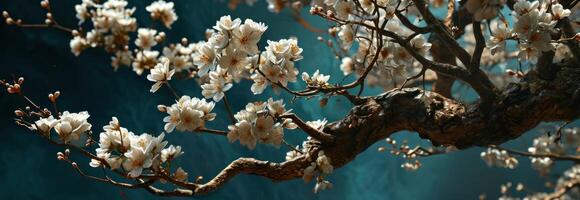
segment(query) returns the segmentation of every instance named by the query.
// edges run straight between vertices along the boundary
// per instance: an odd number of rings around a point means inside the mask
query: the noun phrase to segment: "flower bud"
[[[8,12],[6,11],[2,11],[2,16],[5,18],[9,18],[10,17]]]
[[[70,154],[70,150],[69,149],[65,149],[64,155],[69,156]]]
[[[506,74],[509,76],[513,76],[517,74],[512,70],[511,69],[507,69],[506,72]]]
[[[5,22],[7,23],[5,24],[11,25],[15,24],[15,23],[13,19],[9,17],[10,18],[6,18]]]
[[[157,107],[160,112],[167,112],[167,106],[163,105],[158,105]]]
[[[50,25],[52,24],[52,20],[50,19],[45,19],[45,24]]]
[[[380,147],[377,149],[380,153],[381,152],[385,151],[385,147]]]
[[[47,13],[46,14],[46,18],[49,19],[53,19],[52,16],[53,15],[49,12]]]
[[[72,30],[72,32],[71,32],[73,36],[78,36],[81,34],[77,31],[79,30]]]
[[[42,8],[46,9],[50,6],[49,5],[48,1],[41,1],[40,4]]]
[[[76,162],[72,162],[71,164],[74,168],[78,168],[78,166]]]
[[[23,77],[19,77],[18,82],[18,84],[22,85],[24,81],[24,78]]]
[[[181,43],[183,46],[187,46],[188,44],[188,39],[184,37],[184,38],[181,39]]]
[[[23,111],[19,110],[15,110],[14,112],[16,116],[21,117],[25,115],[25,113]]]

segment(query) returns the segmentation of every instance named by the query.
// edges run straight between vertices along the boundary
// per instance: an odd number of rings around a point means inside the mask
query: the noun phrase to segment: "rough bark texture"
[[[376,97],[368,98],[365,103],[354,107],[348,116],[340,121],[332,123],[325,127],[324,132],[337,136],[333,144],[322,144],[322,148],[332,160],[334,166],[339,167],[351,161],[358,154],[376,142],[385,138],[398,131],[407,130],[418,132],[421,137],[428,139],[435,145],[452,145],[458,148],[462,149],[474,146],[484,146],[494,144],[500,144],[520,136],[537,125],[541,122],[552,121],[571,120],[580,116],[580,71],[577,66],[552,66],[562,68],[555,79],[549,82],[541,80],[535,72],[529,73],[521,82],[508,85],[498,99],[490,106],[482,106],[478,103],[467,104],[448,98],[436,93],[414,88],[390,91]]]

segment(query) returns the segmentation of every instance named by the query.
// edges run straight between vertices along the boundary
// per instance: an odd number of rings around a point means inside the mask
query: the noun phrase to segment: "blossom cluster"
[[[316,184],[314,188],[314,193],[318,193],[319,191],[332,188],[333,185],[329,182],[323,179],[323,176],[333,173],[334,168],[331,164],[331,160],[325,154],[323,150],[319,151],[315,161],[310,163],[312,164],[303,170],[303,177],[304,182],[309,182],[316,176],[318,176]]]
[[[202,88],[202,94],[207,98],[212,98],[216,101],[220,101],[223,97],[225,92],[231,88],[234,81],[238,82],[242,79],[249,79],[250,69],[259,52],[257,44],[261,38],[262,34],[266,31],[267,27],[262,23],[255,22],[250,19],[246,19],[243,24],[240,18],[233,19],[229,15],[221,17],[214,27],[206,32],[208,37],[207,41],[201,42],[195,54],[193,54],[193,62],[198,68],[198,75],[202,78],[205,74],[209,74],[206,81],[203,81]]]
[[[494,148],[488,148],[486,151],[481,153],[481,157],[485,162],[488,166],[495,166],[505,168],[514,169],[518,164],[518,160],[514,157],[509,154],[506,150],[501,150]]]
[[[102,160],[93,159],[89,162],[92,167],[99,167],[105,164],[100,160],[106,161],[106,165],[113,170],[121,168],[128,172],[129,177],[139,177],[146,169],[158,170],[162,163],[169,162],[183,153],[180,146],[170,146],[166,148],[168,142],[163,140],[165,134],[163,133],[156,137],[146,133],[138,135],[120,126],[119,120],[114,116],[109,124],[103,127],[104,132],[99,135],[99,148],[96,149],[97,157]]]
[[[83,134],[91,130],[92,125],[86,121],[91,116],[85,111],[77,113],[71,113],[67,111],[64,111],[57,120],[52,116],[44,118],[40,118],[39,120],[35,121],[34,126],[36,130],[49,137],[51,131],[53,128],[59,137],[64,143],[68,143],[79,140]]]
[[[234,115],[237,122],[233,125],[228,126],[229,131],[227,135],[230,142],[233,142],[239,140],[240,144],[247,146],[250,149],[254,149],[258,141],[259,143],[270,144],[278,147],[282,144],[284,135],[284,128],[289,129],[295,129],[297,126],[289,119],[281,119],[278,117],[284,114],[289,114],[291,110],[286,110],[284,107],[285,105],[282,100],[275,101],[271,98],[266,102],[256,102],[247,104],[245,108]]]
[[[545,2],[520,0],[514,4],[514,9],[513,13],[515,24],[511,29],[507,23],[497,23],[497,28],[490,37],[489,46],[493,54],[500,51],[505,51],[506,40],[513,39],[518,41],[518,57],[520,61],[528,61],[532,63],[536,63],[538,58],[542,52],[550,51],[554,51],[556,45],[552,40],[551,34],[555,27],[558,21],[570,16],[571,12],[569,9],[565,9],[561,4]]]
[[[113,170],[121,168],[126,171],[130,177],[138,177],[142,174],[144,170],[159,170],[163,163],[171,162],[175,158],[183,154],[180,146],[175,146],[171,145],[166,148],[168,142],[164,140],[164,132],[156,137],[146,133],[137,135],[121,126],[117,118],[113,117],[109,124],[103,127],[104,132],[100,132],[98,147],[96,150],[96,155],[101,160],[92,159],[90,163],[91,167],[100,167],[105,165]],[[186,178],[187,176],[183,169],[176,171],[176,177]],[[106,160],[106,164],[101,162]]]
[[[176,129],[179,131],[194,131],[205,128],[205,122],[214,120],[216,115],[215,113],[211,113],[215,105],[215,102],[208,102],[204,99],[199,99],[195,97],[190,97],[186,95],[180,98],[176,103],[170,106],[161,105],[157,107],[162,111],[165,112],[170,116],[166,116],[163,120],[165,123],[164,130],[169,133]]]
[[[261,53],[258,67],[251,76],[251,78],[254,82],[251,89],[254,94],[261,94],[269,84],[267,83],[279,84],[285,87],[290,82],[296,82],[299,73],[295,65],[295,61],[299,61],[303,58],[301,54],[303,49],[298,46],[298,41],[294,37],[289,39],[282,39],[278,41],[267,41],[268,45],[265,52]]]
[[[82,3],[76,5],[75,8],[79,22],[79,29],[84,31],[73,30],[74,38],[70,41],[70,45],[72,53],[78,56],[85,49],[91,47],[102,47],[108,52],[114,54],[111,65],[116,69],[121,66],[132,66],[134,71],[140,75],[145,71],[151,69],[156,66],[160,53],[152,48],[161,42],[165,37],[165,33],[151,28],[138,28],[137,20],[133,15],[136,10],[136,7],[127,8],[128,2],[124,0],[108,0],[102,3],[91,0],[83,0]],[[168,29],[178,19],[177,15],[175,14],[173,2],[167,2],[163,0],[158,0],[145,8],[150,13],[153,20],[160,20]],[[174,62],[176,56],[168,52],[164,51],[164,57],[170,58],[174,66],[185,68],[181,63]],[[137,32],[137,37],[134,42],[136,49],[133,51],[131,47],[131,33]],[[91,25],[84,22],[91,21]]]

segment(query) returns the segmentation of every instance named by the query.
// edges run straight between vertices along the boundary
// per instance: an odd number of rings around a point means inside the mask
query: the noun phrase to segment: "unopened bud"
[[[40,4],[42,8],[47,9],[49,5],[47,1],[41,1]]]
[[[507,69],[506,72],[506,74],[509,76],[513,76],[517,74],[512,70],[511,69]]]
[[[48,98],[53,104],[55,101],[55,99],[53,94],[49,94],[48,97]]]
[[[167,106],[163,105],[158,105],[157,107],[160,112],[167,112]]]
[[[49,11],[47,14],[46,12],[46,18],[51,19],[52,19],[52,15]]]
[[[25,113],[23,111],[19,110],[15,110],[14,112],[16,116],[21,117],[25,115]]]
[[[181,41],[181,43],[183,46],[187,46],[188,44],[188,39],[186,38],[182,38]]]
[[[72,30],[72,32],[71,32],[73,36],[79,36],[80,34],[78,30]]]
[[[19,93],[20,93],[20,85],[18,84],[13,84],[15,85],[10,85],[7,89],[8,93],[12,94]]]
[[[198,176],[195,181],[196,182],[200,182],[203,178],[203,176]]]
[[[52,20],[50,19],[45,19],[45,24],[49,25],[52,24]]]
[[[19,77],[18,81],[19,82],[17,83],[22,85],[24,81],[24,78],[23,77]]]
[[[10,18],[6,18],[5,22],[7,23],[5,24],[11,25],[15,24],[15,23],[13,19],[9,17]]]
[[[57,159],[60,160],[64,160],[65,157],[63,153],[61,152],[57,152]]]
[[[378,151],[381,152],[385,151],[385,147],[380,147],[379,146]]]
[[[72,162],[71,164],[74,168],[78,168],[78,166],[76,162]]]
[[[2,11],[2,16],[5,18],[9,18],[10,17],[8,12],[6,11]]]
[[[70,154],[70,150],[69,149],[65,149],[64,155],[69,156]]]

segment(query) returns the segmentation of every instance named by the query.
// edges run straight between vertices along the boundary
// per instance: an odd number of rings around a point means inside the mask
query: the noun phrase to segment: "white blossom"
[[[330,79],[330,75],[325,75],[320,73],[319,70],[315,70],[317,71],[311,77],[305,72],[302,73],[302,80],[304,80],[308,85],[313,86],[327,86],[328,84],[328,80]]]
[[[135,45],[143,49],[148,50],[152,47],[156,45],[157,45],[157,41],[155,39],[155,35],[157,34],[157,30],[146,28],[139,28],[137,32],[138,32],[138,37],[135,41]]]
[[[149,75],[147,75],[147,80],[151,81],[156,83],[151,87],[150,92],[155,92],[166,82],[170,80],[175,72],[175,69],[169,70],[169,60],[167,59],[163,59],[162,63],[159,63],[151,70]]]
[[[322,173],[327,174],[333,173],[332,172],[334,168],[331,164],[330,158],[327,157],[324,153],[324,151],[319,151],[318,156],[316,160],[316,162],[318,169],[320,169]]]
[[[514,157],[508,154],[507,151],[493,148],[488,148],[486,151],[481,153],[481,157],[485,162],[488,166],[494,166],[506,168],[513,169],[518,166],[518,160]]]
[[[87,46],[88,48],[88,43],[85,38],[83,38],[79,36],[75,36],[70,42],[70,45],[71,51],[75,56],[79,56],[83,49],[84,50]]]
[[[174,3],[172,2],[167,2],[163,0],[159,0],[154,2],[150,5],[146,7],[146,10],[150,13],[152,18],[160,20],[167,28],[171,28],[171,26],[178,18],[175,12],[174,7]]]
[[[340,70],[341,68],[341,70],[345,76],[350,74],[354,72],[355,68],[354,60],[350,57],[344,57],[341,61]]]
[[[232,41],[232,45],[236,47],[240,50],[245,52],[250,55],[254,55],[259,52],[257,44],[261,38],[262,34],[266,31],[267,27],[262,23],[257,23],[250,19],[246,19],[244,23],[239,28],[232,31],[233,37]]]
[[[193,55],[193,62],[198,68],[198,74],[201,76],[205,75],[209,71],[215,69],[216,59],[216,54],[214,49],[207,44],[203,44],[205,45],[201,45],[197,52]]]
[[[162,162],[166,162],[172,160],[177,157],[183,154],[181,146],[176,146],[170,145],[169,147],[162,150],[161,153],[161,160]]]
[[[218,68],[218,70],[210,72],[209,75],[210,79],[209,83],[208,83],[201,85],[202,91],[202,95],[206,98],[212,98],[216,102],[220,101],[225,95],[225,92],[229,90],[233,85],[231,81],[230,75],[226,73],[226,71],[221,68]]]
[[[569,9],[564,9],[562,5],[558,3],[553,3],[551,9],[553,15],[553,19],[556,20],[560,20],[570,16],[571,12]]]
[[[149,70],[157,65],[157,57],[159,56],[159,52],[157,51],[153,51],[145,50],[136,53],[137,57],[136,58],[132,63],[133,69],[138,75],[141,75],[145,70]]]
[[[35,121],[35,124],[34,124],[37,130],[44,134],[48,134],[50,131],[58,122],[53,116],[50,116],[46,118],[40,118],[39,120]]]
[[[92,125],[86,121],[90,115],[85,111],[77,113],[69,113],[68,111],[64,111],[60,117],[58,121],[54,126],[54,128],[57,133],[64,142],[67,143],[71,141],[78,140],[82,134],[90,130]]]
[[[194,131],[197,129],[205,127],[205,121],[211,121],[215,119],[215,113],[211,113],[211,112],[215,105],[213,102],[208,102],[203,99],[193,98],[186,96],[182,96],[179,101],[171,106],[166,108],[168,116],[162,120],[166,123],[163,129],[167,132],[172,132],[175,128],[179,131]]]
[[[222,16],[213,28],[219,31],[224,32],[232,31],[232,30],[237,28],[240,26],[241,22],[242,21],[238,18],[237,18],[233,20],[232,19],[229,14],[225,16]]]

